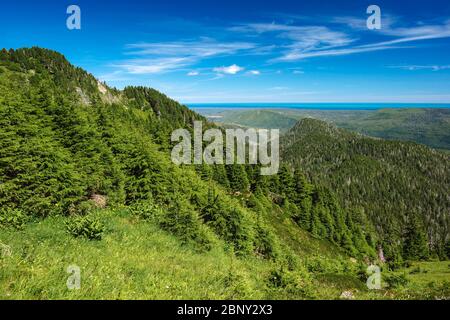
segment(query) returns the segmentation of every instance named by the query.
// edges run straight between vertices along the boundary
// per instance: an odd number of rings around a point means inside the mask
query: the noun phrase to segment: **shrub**
[[[341,273],[343,270],[343,268],[340,261],[338,260],[331,260],[324,257],[318,256],[314,256],[309,258],[308,257],[305,261],[306,263],[306,267],[309,272],[316,273]]]
[[[367,280],[369,276],[369,275],[367,271],[367,266],[363,265],[359,265],[358,270],[356,272],[356,277],[361,281],[365,283]]]
[[[27,216],[20,210],[16,209],[2,208],[4,209],[0,209],[0,227],[9,227],[14,228],[18,230],[23,229],[24,226],[28,220],[28,216]]]
[[[408,260],[405,260],[403,266],[405,268],[409,268],[413,266],[413,265],[412,261]]]
[[[195,213],[194,209],[190,207],[188,203],[180,201],[168,209],[168,212],[157,217],[157,221],[162,229],[174,234],[185,244],[191,243],[201,250],[211,250],[213,239],[208,231],[207,226],[203,225],[197,214]]]
[[[175,235],[184,244],[193,244],[197,249],[204,250],[211,250],[213,239],[207,227],[203,224],[193,208],[187,201],[178,200],[171,206],[167,208],[163,208],[153,202],[153,200],[146,200],[144,201],[140,201],[129,207],[130,214],[143,220],[152,221],[158,225],[162,229]]]
[[[268,281],[268,286],[273,290],[280,290],[286,293],[292,294],[298,297],[309,298],[313,298],[313,291],[310,274],[306,270],[302,269],[298,269],[294,271],[289,271],[283,268],[278,268],[271,271]]]
[[[151,201],[145,201],[134,204],[133,206],[129,207],[130,213],[135,216],[144,220],[151,220],[160,221],[164,213],[162,208],[155,204]]]
[[[418,266],[416,266],[416,267],[410,270],[409,273],[412,274],[418,274],[422,272],[420,267]]]
[[[243,256],[254,253],[254,229],[251,219],[246,211],[229,203],[219,201],[216,207],[211,212],[211,220],[206,224],[211,227],[219,237],[228,242],[233,244],[237,255]]]
[[[68,209],[68,214],[72,216],[74,215],[85,216],[89,215],[91,213],[98,208],[94,201],[90,200],[86,201],[84,201],[79,203],[75,205],[75,204],[70,205]]]
[[[388,274],[384,276],[384,280],[389,287],[392,288],[396,288],[403,287],[407,285],[409,281],[406,277],[406,275],[402,273],[403,274]]]
[[[66,223],[66,228],[69,233],[75,237],[82,237],[91,240],[101,240],[105,228],[103,224],[97,219],[90,216],[80,216],[76,217],[71,217]]]
[[[226,288],[227,299],[234,299],[251,298],[253,290],[251,283],[247,274],[238,270],[230,269],[230,270],[224,280],[224,288]]]
[[[267,226],[265,226],[260,223],[256,226],[255,239],[255,253],[267,259],[276,260],[280,253],[279,244],[274,234],[269,230]]]
[[[282,251],[283,253],[279,259],[278,258],[279,263],[281,263],[283,267],[287,268],[287,270],[292,271],[304,266],[300,266],[300,260],[297,255],[295,255],[289,247],[283,247]]]

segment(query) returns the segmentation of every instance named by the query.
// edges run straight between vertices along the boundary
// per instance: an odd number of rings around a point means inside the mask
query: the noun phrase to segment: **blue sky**
[[[16,48],[36,45],[60,51],[73,63],[84,68],[112,86],[122,88],[127,85],[140,85],[151,86],[184,103],[219,102],[399,102],[450,103],[450,6],[448,1],[363,1],[355,0],[335,1],[283,1],[233,1],[134,1],[40,1],[3,2],[0,14],[0,47]],[[68,30],[66,26],[66,8],[72,4],[79,5],[82,15],[81,30]],[[382,13],[382,30],[368,30],[366,8],[373,4],[379,5]]]

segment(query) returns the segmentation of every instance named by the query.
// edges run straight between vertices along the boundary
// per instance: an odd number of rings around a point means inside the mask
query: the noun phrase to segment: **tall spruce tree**
[[[405,259],[414,260],[422,260],[427,259],[429,255],[429,251],[427,239],[422,225],[416,217],[412,217],[408,223],[405,229],[404,243],[403,248],[403,255]]]

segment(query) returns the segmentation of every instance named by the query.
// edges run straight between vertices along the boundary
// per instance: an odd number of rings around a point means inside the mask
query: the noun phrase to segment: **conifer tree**
[[[212,178],[221,185],[227,189],[231,188],[230,187],[230,184],[228,180],[227,173],[224,165],[214,165],[213,167]]]
[[[228,172],[228,176],[230,184],[230,187],[233,191],[238,192],[247,192],[249,189],[249,183],[246,172],[242,165],[234,164],[227,166]]]
[[[288,199],[293,201],[295,198],[295,189],[294,182],[291,171],[287,165],[282,165],[279,172],[278,177],[279,175],[279,190],[280,194],[281,194]]]
[[[427,239],[421,223],[420,223],[416,217],[413,217],[409,222],[406,227],[405,232],[405,236],[403,248],[403,255],[405,259],[414,260],[423,260],[428,258],[429,252]]]
[[[450,259],[450,240],[447,240],[445,247],[445,251],[447,259]]]

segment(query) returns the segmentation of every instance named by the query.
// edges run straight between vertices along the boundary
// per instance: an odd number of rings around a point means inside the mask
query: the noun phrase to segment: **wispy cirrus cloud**
[[[143,56],[152,55],[177,56],[184,56],[200,58],[205,58],[220,55],[225,55],[234,54],[242,50],[255,49],[256,44],[245,42],[237,42],[221,43],[209,38],[200,38],[200,40],[194,41],[161,42],[159,43],[139,43],[127,45],[127,49],[131,50],[126,54]]]
[[[245,42],[229,42],[221,43],[209,38],[202,38],[198,41],[181,41],[175,42],[143,43],[130,44],[126,46],[127,50],[125,55],[134,57],[118,63],[114,65],[130,74],[154,74],[175,71],[195,64],[202,60],[220,56],[227,56],[236,54],[239,52],[258,48],[256,44]]]
[[[331,17],[316,20],[319,25],[303,25],[293,18],[287,23],[252,23],[236,24],[223,30],[223,39],[233,39],[233,41],[220,41],[207,37],[200,37],[195,40],[188,40],[165,42],[144,42],[128,44],[124,53],[128,58],[113,65],[123,72],[131,74],[154,74],[171,72],[183,70],[188,76],[195,76],[200,74],[195,71],[188,71],[195,65],[208,59],[213,59],[222,57],[255,56],[268,55],[267,63],[293,62],[314,58],[340,56],[380,51],[409,48],[406,44],[427,40],[436,39],[450,38],[450,20],[432,24],[418,23],[406,26],[400,17],[384,14],[382,21],[382,30],[370,31],[376,35],[376,42],[368,42],[372,37],[366,37],[368,31],[365,18],[348,16],[340,17]],[[206,67],[210,73],[214,73],[218,76],[237,74],[245,69],[235,64],[230,66],[214,67]],[[249,70],[247,74],[257,75],[258,70],[253,73]],[[299,18],[304,23],[304,18]],[[239,59],[235,62],[241,63]]]
[[[385,15],[382,20],[382,29],[376,31],[379,36],[385,36],[387,40],[370,43],[361,43],[359,33],[368,31],[365,19],[354,17],[338,17],[328,18],[329,24],[325,26],[297,26],[292,24],[260,23],[241,25],[230,28],[231,31],[258,35],[273,34],[276,38],[286,40],[286,43],[279,46],[279,56],[271,59],[271,62],[293,62],[309,58],[332,56],[338,56],[377,51],[408,48],[400,45],[424,40],[450,38],[450,21],[448,20],[440,24],[424,24],[405,27],[398,27],[401,23],[401,19],[392,15]],[[345,25],[348,30],[336,29],[332,25]]]
[[[261,35],[269,33],[280,39],[284,39],[290,42],[282,47],[289,49],[290,53],[305,51],[320,50],[339,47],[347,45],[357,40],[350,35],[340,31],[336,31],[324,26],[299,26],[270,23],[256,23],[252,24],[242,25],[230,28],[229,30],[244,33],[255,33]]]
[[[279,58],[273,60],[271,61],[278,62],[283,62],[296,61],[305,59],[310,58],[330,56],[340,56],[352,54],[369,52],[387,50],[396,48],[400,48],[402,47],[384,46],[374,46],[372,47],[357,47],[338,49],[325,50],[321,50],[306,52],[292,52],[285,55]]]
[[[307,54],[301,57],[303,58],[319,56],[341,55],[375,51],[406,48],[397,45],[426,40],[450,38],[450,21],[448,20],[441,24],[437,24],[427,25],[423,24],[410,27],[394,27],[395,24],[399,23],[399,19],[389,15],[387,19],[383,18],[384,24],[381,30],[377,30],[380,34],[389,37],[393,37],[393,39],[384,41],[366,44],[340,50],[332,50],[309,55]],[[347,20],[349,25],[361,30],[362,21],[356,22],[358,19],[349,20],[348,18],[341,21]]]
[[[403,65],[399,66],[389,66],[389,68],[406,70],[411,71],[427,70],[436,71],[446,70],[450,69],[450,65]]]
[[[168,58],[160,58],[138,59],[133,59],[125,61],[119,64],[113,65],[130,74],[154,74],[166,72],[185,67],[193,63],[193,60],[189,57],[170,57]]]
[[[349,16],[336,16],[338,17],[327,18],[326,20],[333,24],[343,25],[349,27],[354,30],[361,31],[372,31],[367,28],[367,20],[363,18],[359,17]],[[393,15],[384,13],[382,16],[382,20],[381,29],[376,32],[383,32],[383,30],[389,29],[393,28],[396,24],[400,23],[401,19],[400,17]]]

